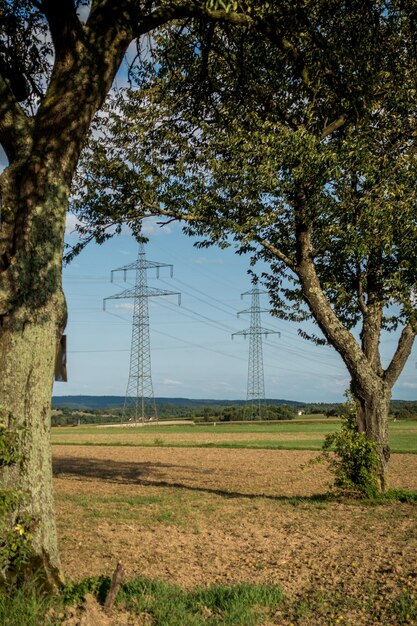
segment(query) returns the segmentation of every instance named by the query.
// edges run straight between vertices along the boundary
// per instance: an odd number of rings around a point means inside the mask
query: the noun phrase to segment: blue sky
[[[236,255],[232,249],[222,250],[215,247],[200,250],[193,247],[193,240],[183,235],[179,226],[174,224],[161,228],[154,223],[146,222],[144,229],[149,239],[146,249],[147,259],[174,265],[174,278],[170,277],[169,268],[161,269],[159,281],[152,271],[148,270],[148,286],[182,293],[182,305],[178,306],[176,296],[154,298],[149,301],[152,374],[155,396],[224,399],[246,399],[249,341],[241,337],[231,338],[231,334],[247,328],[250,322],[248,314],[237,317],[237,312],[250,307],[250,297],[241,300],[240,294],[251,288],[248,257]],[[54,395],[124,395],[128,379],[131,337],[132,301],[109,300],[103,313],[103,299],[119,292],[134,283],[134,272],[124,284],[121,274],[112,285],[110,281],[111,270],[135,261],[139,247],[133,237],[127,231],[100,246],[92,244],[64,270],[64,288],[68,302],[69,318],[67,330],[69,379],[67,383],[55,383]],[[279,320],[263,312],[262,326],[278,331],[281,335],[269,335],[263,343],[265,390],[267,397],[313,402],[343,401],[343,394],[349,383],[349,376],[340,358],[332,348],[315,346],[297,336],[298,324]],[[417,396],[417,378],[414,353],[410,359],[394,391],[394,398],[413,399]],[[387,335],[382,338],[381,349],[386,361],[395,346],[395,337]],[[70,233],[73,221],[70,217],[67,238],[69,242],[75,237]],[[263,295],[261,305],[268,308],[268,297]]]
[[[146,249],[147,259],[174,265],[174,278],[170,278],[169,269],[162,269],[159,280],[149,271],[148,285],[182,293],[182,306],[178,306],[176,297],[159,297],[149,301],[152,374],[155,396],[224,399],[246,399],[249,341],[241,337],[231,338],[231,334],[249,327],[249,316],[237,317],[237,312],[250,307],[250,298],[241,299],[240,294],[252,288],[248,274],[249,258],[235,254],[232,249],[221,250],[215,247],[200,250],[193,247],[193,240],[185,236],[178,225],[172,224],[162,229],[149,220],[143,228],[149,239]],[[54,384],[54,395],[124,395],[128,380],[130,356],[132,309],[132,301],[109,301],[104,313],[102,300],[126,288],[134,278],[133,272],[125,285],[121,279],[113,284],[109,281],[111,270],[135,261],[139,246],[126,229],[122,234],[99,246],[92,244],[63,271],[64,288],[68,305],[69,319],[66,331],[68,343],[68,382]],[[315,346],[297,335],[298,324],[279,320],[263,313],[262,326],[278,331],[281,335],[270,335],[263,343],[265,389],[266,397],[312,402],[341,402],[350,377],[339,356],[332,348]],[[393,392],[393,398],[411,400],[417,398],[416,346]],[[381,351],[385,366],[395,347],[397,335],[393,333],[382,336]],[[74,241],[73,216],[68,217],[67,242]],[[7,162],[0,149],[0,169]],[[265,294],[260,303],[267,308],[268,300]]]

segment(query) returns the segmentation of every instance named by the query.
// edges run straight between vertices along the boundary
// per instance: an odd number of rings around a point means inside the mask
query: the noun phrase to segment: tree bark
[[[21,491],[27,495],[16,512],[18,516],[26,515],[30,517],[31,557],[23,572],[27,575],[35,572],[42,577],[49,588],[54,588],[62,582],[55,524],[53,497],[50,440],[50,403],[57,342],[62,326],[63,297],[58,293],[36,316],[30,311],[31,321],[21,323],[22,310],[19,316],[11,315],[0,329],[0,370],[2,374],[0,381],[0,408],[2,420],[11,429],[21,429],[20,461],[4,468],[0,472],[3,488]],[[12,574],[20,576],[24,573],[19,571]]]
[[[10,168],[0,178],[3,201],[8,210],[4,217],[0,238],[2,261],[0,268],[0,419],[10,429],[20,432],[20,457],[19,462],[0,468],[0,479],[3,488],[20,491],[27,495],[16,512],[17,517],[25,516],[30,520],[31,556],[24,573],[29,574],[36,571],[51,589],[61,583],[60,564],[57,543],[53,502],[50,439],[50,407],[57,346],[66,322],[66,307],[61,285],[61,275],[63,244],[68,188],[60,178],[59,171],[49,171],[36,160],[27,159],[21,168]],[[23,575],[21,571],[10,574]]]
[[[387,472],[390,455],[390,450],[388,440],[388,421],[391,393],[391,388],[375,375],[374,380],[369,379],[369,383],[366,387],[352,376],[351,386],[351,390],[357,404],[357,420],[358,430],[366,435],[366,437],[375,443],[378,459],[377,478],[380,491],[385,491],[388,485],[388,477]]]
[[[91,40],[85,47],[72,36],[60,38],[60,31],[67,26],[64,18],[62,23],[57,20],[55,36],[60,43],[49,87],[36,115],[36,125],[17,107],[9,107],[11,121],[5,116],[3,136],[11,139],[7,146],[10,165],[0,176],[1,211],[0,250],[0,418],[11,429],[18,429],[21,434],[19,462],[0,468],[0,479],[3,488],[22,491],[28,495],[20,504],[15,516],[27,516],[30,520],[30,559],[25,568],[25,574],[38,573],[50,589],[59,586],[62,581],[53,506],[50,436],[50,407],[57,346],[66,322],[66,308],[62,288],[62,260],[65,219],[71,182],[81,148],[93,116],[103,101],[131,37],[129,30],[110,23],[100,25],[104,32],[98,36],[90,30]],[[8,572],[11,579],[22,572]],[[8,95],[7,84],[3,84],[4,90]],[[17,143],[16,127],[20,132]]]

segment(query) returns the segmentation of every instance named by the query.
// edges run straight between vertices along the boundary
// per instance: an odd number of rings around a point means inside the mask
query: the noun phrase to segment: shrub
[[[365,434],[358,431],[356,420],[356,406],[354,402],[348,399],[341,429],[337,432],[328,434],[325,439],[323,446],[323,454],[335,478],[334,486],[342,491],[348,492],[367,497],[375,497],[378,492],[377,470],[378,466],[378,458],[375,443],[367,438]]]

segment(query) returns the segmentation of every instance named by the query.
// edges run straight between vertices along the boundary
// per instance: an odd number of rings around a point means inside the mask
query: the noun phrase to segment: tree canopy
[[[242,248],[275,263],[269,280],[277,314],[294,319],[303,314],[299,289],[282,282],[283,274],[296,284],[297,242],[295,234],[298,204],[303,204],[303,218],[311,224],[315,267],[324,291],[335,312],[348,329],[358,324],[375,290],[380,303],[389,308],[381,323],[388,329],[415,318],[411,295],[416,283],[413,253],[416,235],[416,161],[415,157],[416,111],[415,49],[409,24],[377,2],[364,20],[362,2],[359,13],[338,4],[338,14],[327,2],[330,25],[320,10],[310,33],[303,33],[304,64],[273,42],[241,29],[203,24],[187,28],[171,26],[153,40],[151,56],[137,69],[135,87],[120,91],[96,123],[92,139],[82,161],[73,206],[84,223],[80,233],[105,239],[107,227],[127,221],[138,234],[143,215],[164,214],[186,220],[188,232],[200,235],[205,241],[226,244],[232,237]],[[312,38],[320,32],[319,43]]]

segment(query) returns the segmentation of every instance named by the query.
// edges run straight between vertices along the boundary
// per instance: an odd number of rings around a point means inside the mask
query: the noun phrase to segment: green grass
[[[59,623],[47,617],[48,610],[55,605],[55,600],[50,597],[36,593],[33,584],[26,584],[16,590],[10,591],[0,590],[0,626],[38,626],[41,624],[44,626],[54,626]]]
[[[212,626],[252,626],[261,625],[267,617],[271,616],[284,599],[282,592],[277,586],[240,584],[235,586],[212,586],[208,588],[185,591],[174,585],[159,581],[153,581],[143,578],[135,578],[121,585],[117,598],[118,607],[136,615],[146,616],[154,626],[199,626],[204,624]],[[102,601],[106,597],[110,582],[108,577],[86,579],[79,584],[68,585],[66,592],[66,603],[79,602],[87,592],[92,593]]]
[[[110,427],[85,426],[75,427],[53,427],[52,431],[54,435],[83,435],[92,434],[97,435],[101,434],[105,435],[130,434],[135,436],[146,435],[155,435],[156,438],[161,434],[177,434],[190,433],[195,434],[207,433],[221,436],[225,434],[246,433],[287,433],[312,432],[323,433],[332,432],[338,429],[340,424],[339,420],[330,419],[325,422],[311,422],[306,424],[302,422],[298,423],[297,420],[274,423],[262,422],[264,423],[249,422],[236,424],[232,423],[218,423],[215,427],[211,424],[196,426],[187,424],[171,426],[156,425],[141,427],[120,426]],[[417,421],[414,428],[417,430]]]
[[[166,582],[138,577],[122,583],[117,595],[114,615],[115,621],[119,611],[129,615],[136,622],[158,626],[261,626],[266,623],[321,624],[378,624],[385,626],[414,624],[417,617],[417,601],[413,578],[409,575],[402,588],[387,590],[383,578],[377,583],[364,588],[354,597],[349,597],[342,587],[331,591],[316,586],[306,589],[292,600],[286,598],[280,588],[275,585],[240,584],[234,585],[213,585],[209,587],[184,590],[177,586]],[[0,593],[0,626],[57,626],[70,616],[72,621],[77,621],[76,611],[81,609],[86,594],[92,594],[102,606],[110,588],[110,578],[106,576],[86,578],[79,583],[68,583],[60,595],[52,597],[36,594],[34,585],[27,584],[17,590]]]
[[[319,450],[323,442],[323,439],[295,440],[278,441],[274,440],[261,439],[259,440],[253,440],[249,441],[245,440],[241,441],[237,441],[209,443],[204,443],[196,445],[193,447],[210,448],[225,448],[258,449],[295,450]]]
[[[317,440],[299,441],[296,440],[283,442],[271,440],[233,441],[224,441],[204,443],[194,443],[186,442],[172,443],[168,441],[163,443],[145,442],[136,443],[116,441],[114,442],[97,442],[85,441],[73,442],[57,441],[52,445],[71,446],[112,447],[158,447],[181,448],[218,448],[241,449],[261,449],[284,450],[307,450],[316,451],[320,449],[323,442],[322,438]]]
[[[55,445],[128,446],[151,447],[230,448],[284,450],[319,450],[326,435],[340,429],[340,423],[337,419],[324,421],[265,423],[248,422],[244,424],[219,424],[215,427],[208,425],[195,427],[187,424],[183,426],[156,426],[141,428],[124,427],[102,428],[91,426],[72,428],[54,428],[52,440]],[[391,422],[389,426],[391,452],[417,454],[417,420]],[[188,435],[192,433],[198,437],[207,433],[214,441],[208,442],[186,439],[181,440],[177,435]],[[230,439],[228,435],[240,435],[238,434],[253,435],[252,439]],[[112,436],[110,441],[100,441],[100,436]],[[280,439],[280,435],[286,435],[286,440]],[[176,435],[175,440],[171,439],[169,435]],[[89,439],[90,434],[94,436],[94,440]]]

